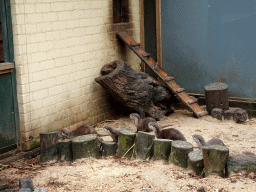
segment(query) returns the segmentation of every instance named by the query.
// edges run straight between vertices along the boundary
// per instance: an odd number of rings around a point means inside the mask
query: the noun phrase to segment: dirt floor
[[[38,157],[31,160],[22,159],[1,168],[0,178],[10,182],[13,186],[18,185],[19,178],[32,178],[35,187],[43,187],[48,189],[48,191],[55,191],[59,192],[64,191],[197,191],[201,192],[206,191],[240,191],[256,191],[256,176],[252,173],[245,173],[245,172],[233,174],[227,178],[223,178],[216,176],[208,176],[206,179],[195,175],[186,169],[181,168],[169,163],[162,161],[145,161],[133,159],[124,159],[112,157],[108,158],[92,159],[83,159],[77,160],[71,163],[53,163],[39,164]],[[216,137],[222,139],[231,152],[229,153],[241,153],[245,151],[256,153],[256,119],[254,118],[247,121],[243,124],[238,124],[233,121],[220,121],[209,116],[206,116],[199,119],[193,117],[191,112],[184,110],[177,110],[171,115],[161,120],[158,124],[165,125],[171,124],[175,128],[179,129],[185,136],[188,142],[192,143],[196,148],[196,143],[192,140],[191,135],[196,134],[202,135],[207,140]],[[125,127],[135,130],[135,126],[133,121],[127,117],[124,117],[119,119],[106,121],[97,125],[97,130],[102,133],[101,127],[106,124],[114,126],[116,128],[121,128]]]

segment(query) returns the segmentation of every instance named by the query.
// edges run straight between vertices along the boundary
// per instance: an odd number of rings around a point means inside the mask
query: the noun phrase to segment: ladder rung
[[[141,46],[141,44],[139,43],[133,43],[129,44],[131,47]]]
[[[145,57],[150,57],[152,55],[149,53],[143,53],[142,56]]]
[[[175,90],[176,93],[180,93],[185,91],[185,89],[183,88],[179,88]]]
[[[195,100],[191,100],[187,101],[187,104],[191,105],[192,104],[197,103],[197,101]]]
[[[197,115],[201,117],[201,116],[208,115],[208,112],[206,111],[200,111],[196,113],[198,114]]]
[[[164,81],[169,82],[175,79],[173,78],[175,77],[169,76],[168,76],[164,78]]]

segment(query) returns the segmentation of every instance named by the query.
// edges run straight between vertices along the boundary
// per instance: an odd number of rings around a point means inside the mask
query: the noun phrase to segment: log
[[[188,169],[192,170],[193,171],[198,175],[203,175],[204,164],[202,150],[194,150],[196,151],[191,151],[188,155]]]
[[[242,109],[238,108],[240,109],[235,110],[234,117],[234,121],[237,123],[243,123],[248,119],[248,115],[246,111],[247,110]]]
[[[172,140],[166,139],[155,139],[154,142],[153,159],[154,160],[164,160],[168,161],[169,156],[171,151]]]
[[[101,141],[101,148],[102,156],[108,157],[109,156],[114,156],[116,155],[117,147],[117,142],[109,141]]]
[[[213,174],[218,175],[222,177],[225,176],[225,168],[229,154],[229,150],[227,147],[219,145],[213,145],[209,146],[203,146],[202,149],[203,156],[204,162],[204,172],[206,177]]]
[[[176,98],[171,96],[172,93],[166,88],[166,85],[158,83],[157,81],[147,74],[143,72],[136,72],[129,66],[121,60],[117,60],[105,65],[101,70],[102,76],[96,78],[95,81],[108,91],[115,99],[119,101],[124,105],[138,112],[143,119],[146,116],[150,116],[157,120],[160,119],[169,113],[173,112],[172,103],[176,102]]]
[[[155,137],[155,134],[148,133],[140,131],[139,131],[137,136],[135,140],[134,156],[137,158],[145,160],[148,158],[151,158],[153,155],[153,141]]]
[[[58,160],[61,161],[72,161],[73,159],[72,144],[72,143],[71,139],[67,139],[63,140],[59,140],[58,145],[58,153],[59,155]]]
[[[43,163],[48,161],[57,160],[58,158],[58,142],[59,138],[58,136],[59,132],[57,131],[55,132],[48,132],[40,133],[40,154],[41,152],[40,158],[40,162]]]
[[[227,110],[229,109],[228,92],[228,85],[227,85],[223,83],[213,83],[205,86],[205,91],[206,107],[209,114],[211,114],[213,108],[219,108],[223,110]]]
[[[117,155],[120,157],[124,157],[122,156],[128,157],[132,157],[133,153],[133,147],[136,135],[132,130],[126,128],[122,128],[121,127],[120,132],[118,139],[118,144]]]
[[[89,135],[84,135],[73,138],[72,141],[73,160],[79,159],[82,158],[94,157],[97,158],[100,156],[99,139],[96,134],[87,134]]]
[[[193,149],[193,147],[191,143],[184,141],[178,140],[176,140],[172,142],[171,152],[170,154],[169,161],[176,165],[181,166],[179,167],[187,168],[187,165],[188,155]]]

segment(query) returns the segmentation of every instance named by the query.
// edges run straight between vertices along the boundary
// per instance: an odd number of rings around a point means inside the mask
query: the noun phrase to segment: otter
[[[107,125],[105,125],[104,127],[103,125],[103,130],[110,136],[112,137],[113,141],[114,142],[118,142],[118,137],[120,133],[120,131],[116,129],[111,126]]]
[[[212,139],[207,142],[205,142],[204,138],[200,135],[195,135],[197,134],[193,135],[192,136],[193,140],[197,143],[199,149],[203,148],[201,147],[203,146],[218,145],[220,145],[225,146],[225,145],[221,139],[215,138]]]
[[[154,118],[150,117],[145,118],[141,118],[139,114],[137,113],[133,113],[129,115],[131,119],[134,119],[136,127],[137,127],[137,131],[135,132],[141,131],[148,132],[152,131],[149,128],[148,124],[151,122],[156,122],[156,120]]]
[[[65,129],[60,129],[59,131],[61,132],[61,136],[67,139],[72,139],[74,137],[83,135],[92,134],[97,134],[99,136],[105,136],[107,135],[102,135],[98,133],[97,132],[92,126],[88,125],[83,125],[81,126],[76,129],[72,131],[69,131]]]
[[[154,131],[156,137],[160,139],[164,139],[177,140],[181,140],[186,141],[186,139],[182,133],[178,130],[174,128],[164,129],[162,130],[160,125],[155,122],[150,122],[148,125],[151,130]]]

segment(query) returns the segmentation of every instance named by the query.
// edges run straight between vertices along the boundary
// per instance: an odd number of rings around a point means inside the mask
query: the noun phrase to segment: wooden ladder
[[[208,112],[203,110],[198,104],[196,100],[192,99],[185,91],[185,89],[180,87],[174,80],[174,77],[168,75],[159,65],[151,56],[152,55],[146,52],[141,48],[141,44],[135,42],[128,33],[124,32],[118,32],[117,35],[141,60],[153,70],[153,71],[162,81],[166,83],[168,88],[185,104],[188,108],[192,110],[194,115],[198,118],[208,114]]]

